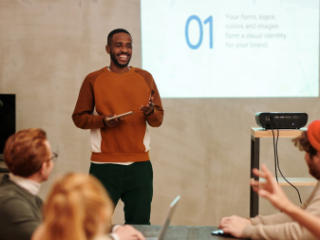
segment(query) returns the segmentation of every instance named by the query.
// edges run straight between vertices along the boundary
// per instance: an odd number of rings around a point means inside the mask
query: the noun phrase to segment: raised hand
[[[257,192],[258,195],[263,197],[267,199],[277,208],[284,211],[293,204],[287,197],[282,189],[278,184],[274,178],[272,174],[264,164],[263,163],[262,167],[262,171],[257,170],[259,169],[254,169],[252,170],[255,175],[266,179],[266,182],[262,182],[256,181],[252,179],[250,183],[250,184],[253,188],[253,190]]]
[[[140,109],[146,116],[150,115],[152,111],[154,111],[153,97],[150,97],[148,104],[144,106],[142,105],[140,108]]]

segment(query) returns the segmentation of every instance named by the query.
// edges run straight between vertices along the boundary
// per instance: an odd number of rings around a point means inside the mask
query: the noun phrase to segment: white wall
[[[89,141],[89,132],[76,128],[72,122],[71,117],[82,81],[87,74],[109,64],[109,58],[104,49],[108,33],[115,28],[124,27],[132,34],[134,47],[131,65],[141,68],[140,23],[140,7],[139,0],[66,0],[62,1],[40,0],[0,0],[0,93],[15,93],[17,97],[17,130],[34,127],[46,129],[53,151],[59,152],[59,158],[50,180],[42,186],[40,194],[44,198],[53,181],[57,176],[70,171],[88,172],[90,152]],[[152,206],[152,224],[161,224],[171,201],[179,193],[182,197],[173,220],[174,225],[218,225],[220,218],[226,215],[237,214],[245,217],[249,216],[250,132],[250,128],[255,127],[254,114],[259,111],[304,112],[309,113],[309,122],[320,117],[320,98],[230,99],[163,99],[165,113],[163,126],[151,129],[151,149],[150,154],[154,169],[154,198]],[[303,159],[303,154],[296,149],[288,139],[279,139],[279,156],[282,172],[287,176],[308,176],[308,171]],[[263,139],[261,143],[261,160],[273,170],[272,139]],[[113,221],[120,224],[123,220],[122,205],[118,204]],[[264,200],[260,206],[261,213],[267,214],[276,211]],[[298,197],[293,189],[286,187],[286,191],[294,202],[298,203]],[[300,187],[302,198],[306,199],[313,187]],[[158,83],[162,79],[155,79]]]

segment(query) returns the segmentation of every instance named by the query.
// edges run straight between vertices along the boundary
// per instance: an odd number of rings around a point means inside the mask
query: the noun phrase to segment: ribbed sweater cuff
[[[105,127],[104,120],[103,121],[104,117],[105,116],[99,116],[101,115],[95,117],[93,122],[95,127],[98,128],[100,128]]]
[[[253,232],[255,228],[255,226],[251,225],[247,225],[243,230],[241,236],[243,238],[251,238]]]
[[[155,109],[154,108],[154,113],[148,116],[146,116],[146,117],[148,121],[151,126],[155,125],[156,126],[160,126],[161,124],[161,120],[159,120],[159,112]]]
[[[157,120],[157,115],[156,117],[155,113],[152,114],[148,116],[146,116],[148,120]]]
[[[255,225],[262,224],[262,222],[258,216],[254,218],[250,218],[252,225]]]

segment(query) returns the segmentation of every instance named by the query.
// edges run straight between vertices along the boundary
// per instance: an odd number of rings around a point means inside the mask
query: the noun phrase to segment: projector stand
[[[262,128],[251,128],[251,160],[250,177],[258,181],[258,177],[252,174],[252,169],[255,168],[259,169],[259,158],[260,142],[260,138],[272,138],[273,136],[271,130],[266,130]],[[259,212],[259,198],[257,194],[253,191],[250,186],[250,217],[255,217]],[[290,129],[279,129],[279,138],[292,138],[300,136],[302,132],[307,130],[307,128],[302,128],[298,130]],[[316,180],[312,178],[287,178],[293,185],[306,186],[312,186],[316,185]],[[282,179],[278,177],[280,185],[285,186],[290,185]],[[277,130],[275,130],[275,138],[277,135]],[[259,180],[263,182],[263,179]]]

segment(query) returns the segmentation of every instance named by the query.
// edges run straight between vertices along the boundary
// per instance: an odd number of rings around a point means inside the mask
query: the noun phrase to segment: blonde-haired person
[[[110,232],[111,228],[111,218],[113,211],[113,204],[100,182],[94,177],[90,175],[81,173],[70,173],[56,181],[48,197],[43,209],[43,222],[36,231],[32,239],[35,240],[40,240],[44,239],[49,240],[74,240],[111,239],[115,238],[122,239],[144,239],[141,233],[130,226],[124,226],[118,227],[114,234],[106,235],[106,232]]]

